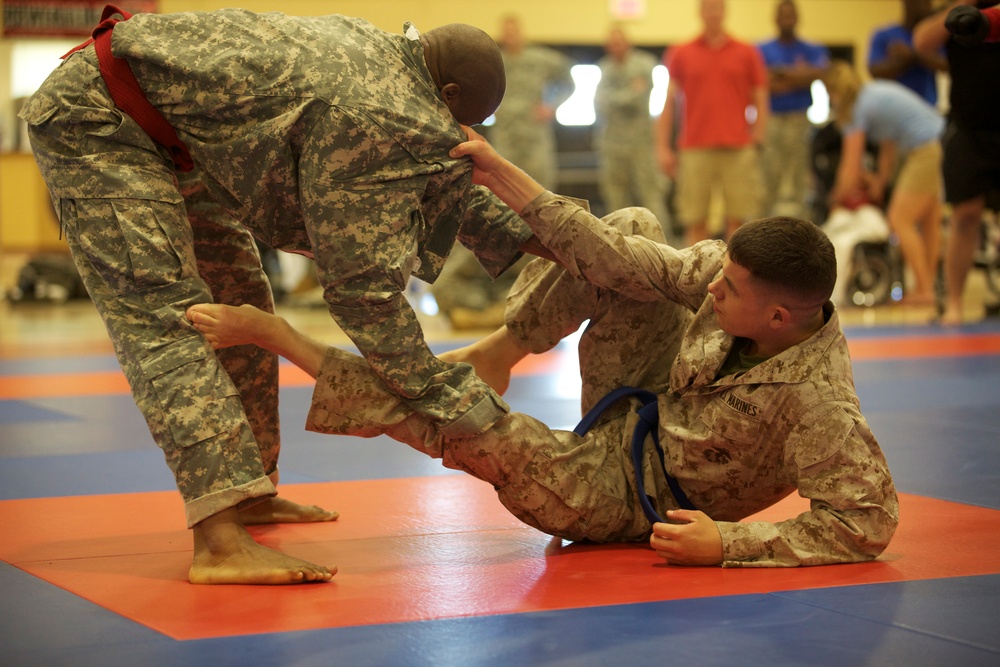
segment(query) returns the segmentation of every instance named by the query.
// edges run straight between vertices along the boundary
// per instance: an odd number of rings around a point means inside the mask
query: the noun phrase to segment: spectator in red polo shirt
[[[719,187],[724,201],[727,238],[746,220],[759,215],[761,187],[760,167],[757,148],[763,144],[769,112],[767,72],[761,55],[755,47],[731,37],[724,29],[725,0],[701,0],[700,11],[704,31],[694,40],[670,49],[665,55],[665,63],[671,76],[664,108],[657,125],[657,152],[661,169],[676,182],[678,216],[685,229],[685,240],[689,245],[708,238],[708,212],[713,188]],[[676,151],[671,144],[676,124],[679,128]]]

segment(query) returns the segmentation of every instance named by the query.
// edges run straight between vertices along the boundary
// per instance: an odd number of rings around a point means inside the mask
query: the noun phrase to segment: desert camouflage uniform
[[[274,309],[253,236],[274,248],[314,255],[331,314],[388,386],[450,434],[467,435],[481,431],[507,412],[507,406],[467,368],[438,361],[428,350],[416,318],[402,294],[410,274],[433,281],[457,236],[496,274],[514,261],[531,230],[487,191],[471,186],[471,162],[448,159],[447,151],[466,137],[438,95],[415,30],[407,24],[405,36],[388,34],[359,19],[337,16],[300,18],[227,9],[219,12],[137,16],[114,27],[113,54],[126,58],[148,98],[176,130],[195,160],[195,173],[176,175],[169,154],[111,102],[91,46],[69,57],[27,103],[21,116],[29,123],[33,148],[80,270],[107,325],[136,400],[175,475],[191,525],[223,509],[274,494],[278,449],[276,358],[247,347],[216,353],[184,318],[186,307],[199,302],[246,303]]]
[[[724,566],[793,566],[869,560],[884,551],[898,523],[898,502],[884,456],[859,409],[846,342],[832,303],[825,306],[826,324],[809,339],[744,372],[717,377],[735,341],[719,328],[707,286],[720,272],[726,246],[713,240],[680,251],[632,234],[660,235],[658,224],[644,209],[627,209],[606,218],[607,226],[571,202],[546,192],[522,213],[541,239],[569,269],[536,259],[522,274],[508,301],[508,328],[523,347],[538,353],[549,349],[589,317],[579,348],[585,410],[608,391],[622,385],[643,387],[659,394],[659,430],[667,471],[676,478],[694,505],[715,520],[723,538]],[[367,436],[384,433],[495,485],[501,501],[521,520],[549,533],[573,540],[628,541],[647,539],[651,526],[639,507],[629,445],[638,416],[623,405],[609,412],[585,437],[551,429],[529,416],[513,412],[478,437],[451,439],[391,397],[356,357],[331,349],[317,381],[307,429]],[[646,491],[660,512],[677,507],[653,447],[648,443],[642,472]],[[737,523],[795,491],[811,501],[811,510],[781,523]]]
[[[594,102],[597,121],[595,140],[600,159],[600,178],[601,194],[607,211],[615,211],[630,206],[642,206],[651,210],[665,229],[669,222],[666,207],[667,182],[655,159],[654,147],[653,122],[649,112],[652,72],[658,61],[653,55],[639,49],[630,49],[623,61],[619,62],[609,55],[605,56],[598,62],[601,72],[601,78],[596,89]]]

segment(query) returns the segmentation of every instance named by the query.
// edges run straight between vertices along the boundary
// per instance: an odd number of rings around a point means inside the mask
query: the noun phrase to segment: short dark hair
[[[836,279],[836,260],[834,248],[826,234],[813,223],[795,218],[778,216],[751,221],[741,226],[732,236],[728,244],[729,259],[746,269],[757,279],[771,287],[810,304],[822,305],[831,297]]]
[[[504,97],[506,86],[506,77],[503,57],[499,47],[490,35],[478,28],[467,24],[455,23],[434,28],[425,33],[426,38],[434,37],[437,63],[441,80],[436,82],[440,88],[449,83],[459,84],[463,117],[457,118],[461,123],[470,125],[482,122],[495,112]]]

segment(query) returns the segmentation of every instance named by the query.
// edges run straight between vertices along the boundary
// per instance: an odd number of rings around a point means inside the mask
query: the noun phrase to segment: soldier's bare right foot
[[[189,571],[189,581],[193,584],[240,584],[281,585],[305,583],[317,583],[330,581],[336,572],[336,568],[329,568],[311,563],[258,545],[258,549],[243,551],[218,557],[196,557]]]
[[[203,303],[189,307],[186,313],[187,318],[205,337],[215,349],[239,345],[252,344],[262,345],[269,340],[275,330],[287,325],[282,318],[247,304],[238,307],[222,304]]]
[[[477,375],[497,393],[501,395],[507,390],[510,382],[512,369],[516,363],[528,355],[528,352],[517,347],[512,338],[508,335],[506,327],[502,326],[491,334],[464,347],[442,353],[438,356],[444,361],[469,363],[475,370]]]

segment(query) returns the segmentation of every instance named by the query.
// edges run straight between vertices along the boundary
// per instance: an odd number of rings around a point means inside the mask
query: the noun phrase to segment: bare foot
[[[900,305],[914,307],[928,307],[936,305],[936,299],[934,293],[923,294],[914,292],[912,293],[905,294],[899,302]]]
[[[191,306],[186,312],[187,317],[197,329],[203,333],[214,349],[218,349],[237,345],[254,344],[267,348],[263,343],[270,340],[274,333],[283,327],[287,327],[287,323],[280,317],[266,312],[248,304],[237,307],[228,305],[204,303]]]
[[[302,505],[290,500],[279,497],[272,497],[239,512],[244,525],[253,525],[283,523],[305,523],[334,521],[339,517],[339,513],[335,511],[329,511],[315,505],[309,506]]]
[[[275,585],[330,581],[337,570],[314,564],[262,546],[256,543],[243,526],[236,508],[229,508],[194,525],[194,558],[189,573],[189,581],[193,584],[260,584]]]
[[[961,310],[948,307],[935,322],[944,326],[960,326],[963,322],[963,315]]]
[[[505,325],[488,336],[467,346],[443,353],[438,357],[444,361],[468,363],[473,366],[477,375],[497,393],[501,395],[507,390],[511,376],[511,368],[529,353],[516,346],[508,334]]]

